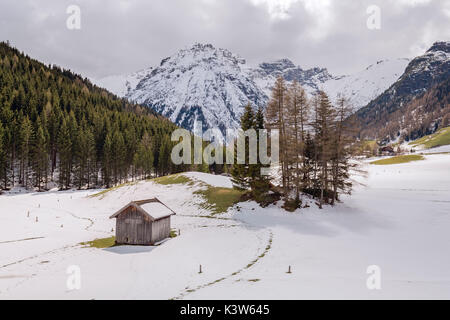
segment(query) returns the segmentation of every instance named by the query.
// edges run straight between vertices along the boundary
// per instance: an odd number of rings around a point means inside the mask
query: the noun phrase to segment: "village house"
[[[395,151],[393,147],[391,146],[384,146],[379,149],[379,154],[385,156],[394,155],[395,153]]]

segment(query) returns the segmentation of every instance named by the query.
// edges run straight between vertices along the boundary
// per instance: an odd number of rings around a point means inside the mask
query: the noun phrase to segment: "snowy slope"
[[[113,75],[99,79],[93,79],[91,80],[99,86],[107,89],[111,92],[119,96],[120,97],[124,97],[136,88],[137,84],[154,69],[150,67],[145,69],[138,71],[129,75]]]
[[[449,211],[450,175],[442,173],[450,172],[450,155],[425,155],[427,160],[388,166],[365,165],[369,175],[367,180],[357,177],[365,183],[355,189],[352,196],[343,196],[343,203],[320,210],[311,201],[310,208],[288,214],[280,208],[281,204],[263,208],[252,202],[242,203],[224,215],[210,216],[211,212],[199,205],[198,184],[161,185],[148,181],[127,185],[94,198],[86,196],[96,191],[78,191],[35,193],[18,193],[8,192],[0,197],[0,299],[280,299],[450,299]],[[108,216],[130,201],[157,196],[178,214],[172,217],[172,226],[182,234],[156,247],[120,246],[106,249],[84,248],[78,242],[111,236],[114,223]],[[229,178],[193,172],[185,174],[192,179],[216,186],[229,187]],[[381,267],[381,290],[367,290],[367,268],[370,264]],[[66,284],[70,276],[67,272],[69,266],[79,266],[81,273],[81,289],[69,290]],[[288,266],[292,266],[292,274],[286,273]],[[197,273],[201,263],[203,274]]]
[[[335,99],[339,93],[350,99],[350,101],[355,109],[359,109],[365,106],[371,101],[381,94],[402,75],[409,62],[409,59],[403,58],[404,59],[382,60],[369,66],[365,69],[354,74],[331,79],[324,83],[322,89],[333,99]]]

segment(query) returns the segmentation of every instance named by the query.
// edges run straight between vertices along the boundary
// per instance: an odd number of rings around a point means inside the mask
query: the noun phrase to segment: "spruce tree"
[[[139,173],[140,177],[147,178],[151,177],[153,166],[154,161],[151,138],[147,132],[145,132],[143,137],[141,141],[138,146],[137,150],[134,156],[134,164]]]
[[[159,152],[159,157],[158,161],[160,169],[160,174],[162,175],[166,175],[170,173],[171,163],[172,163],[170,158],[171,152],[171,146],[170,139],[168,136],[164,136],[162,140],[161,146]]]
[[[7,172],[7,163],[6,159],[7,155],[5,140],[5,131],[2,122],[0,122],[0,180],[3,181],[7,180],[7,176],[6,178]],[[7,182],[3,184],[7,186]]]
[[[93,183],[95,185],[98,179],[97,164],[96,146],[95,141],[95,137],[90,128],[86,128],[84,131],[85,139],[85,144],[86,150],[85,155],[87,158],[86,176],[87,188],[89,189]]]
[[[14,163],[16,139],[14,139],[15,135],[16,120],[14,118],[14,113],[6,102],[1,110],[0,117],[0,124],[2,123],[1,118],[3,121],[3,137],[2,142],[3,155],[1,160],[1,174],[0,172],[1,180],[1,184],[4,189],[8,189],[9,183],[14,184],[12,180],[13,174]],[[4,92],[6,94],[5,89]]]
[[[33,130],[31,122],[26,115],[22,120],[20,128],[20,167],[19,180],[22,185],[27,189],[29,185],[30,173],[30,157],[31,139],[33,134]]]
[[[120,183],[126,177],[128,168],[125,164],[125,157],[126,149],[124,139],[122,133],[118,130],[114,130],[112,138],[112,150],[113,172],[114,185]]]
[[[237,140],[235,144],[234,158],[234,162],[231,171],[232,178],[231,180],[235,188],[241,190],[246,190],[250,188],[250,178],[251,174],[249,164],[249,138],[243,136],[244,132],[250,129],[254,129],[255,125],[255,115],[251,105],[247,104],[241,117],[241,127],[242,131],[239,132],[239,138],[244,144],[244,163],[239,163],[238,155]]]
[[[70,188],[71,184],[72,164],[72,158],[73,156],[72,151],[73,145],[71,135],[70,127],[68,123],[67,119],[64,119],[60,128],[57,141],[59,154],[59,187],[64,190]]]
[[[109,131],[105,138],[103,149],[103,156],[102,173],[103,183],[107,188],[111,187],[112,183],[113,161],[114,156],[113,151],[113,142],[112,133],[110,132]]]
[[[270,177],[266,175],[262,175],[261,170],[270,166],[268,165],[263,165],[259,156],[259,151],[258,154],[258,160],[257,164],[250,164],[250,180],[249,182],[253,199],[254,199],[259,203],[264,203],[270,189]],[[259,131],[265,129],[265,122],[263,109],[260,107],[257,111],[254,118],[255,118],[253,127],[257,133],[257,137],[258,151],[260,147],[260,141],[261,137],[260,134],[264,134]]]
[[[35,132],[34,142],[33,149],[33,168],[35,180],[35,185],[40,192],[43,187],[46,188],[47,175],[48,171],[48,160],[47,143],[46,134],[44,133],[44,129],[40,121],[38,121],[38,126]]]

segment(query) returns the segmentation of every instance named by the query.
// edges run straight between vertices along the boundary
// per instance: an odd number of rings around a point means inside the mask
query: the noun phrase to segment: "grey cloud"
[[[56,0],[30,1],[0,0],[0,40],[9,40],[17,47],[32,56],[47,63],[54,63],[89,77],[100,77],[113,74],[129,73],[158,63],[163,58],[195,42],[209,42],[217,46],[229,49],[255,64],[265,60],[287,57],[303,67],[325,66],[334,74],[354,72],[380,59],[412,56],[426,50],[435,40],[450,40],[449,2],[436,0],[414,6],[395,0],[373,1],[336,0],[331,2],[327,10],[314,15],[306,9],[304,0],[293,3],[288,12],[290,18],[282,20],[271,18],[265,6],[255,5],[249,0],[154,0],[150,1],[126,0],[117,1],[105,0]],[[82,13],[82,30],[72,31],[66,28],[66,8],[71,4],[79,5]],[[366,28],[366,8],[373,3],[381,8],[382,28],[374,32]]]

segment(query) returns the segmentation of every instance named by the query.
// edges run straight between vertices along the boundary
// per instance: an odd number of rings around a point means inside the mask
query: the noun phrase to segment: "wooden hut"
[[[116,218],[116,244],[142,245],[153,245],[158,242],[169,237],[171,228],[170,221],[170,217],[176,213],[156,198],[151,199],[131,202],[110,217],[111,218]]]

